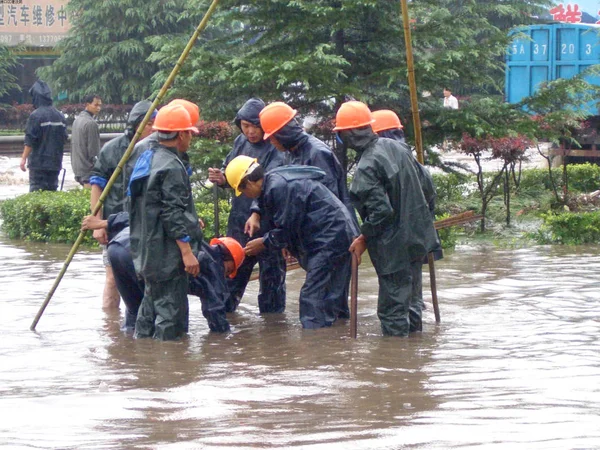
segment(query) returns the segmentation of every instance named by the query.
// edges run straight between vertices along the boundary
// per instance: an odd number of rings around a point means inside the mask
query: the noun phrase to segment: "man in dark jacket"
[[[269,139],[278,150],[285,153],[284,165],[304,165],[318,167],[326,173],[322,182],[330,191],[346,205],[352,216],[355,216],[354,209],[350,200],[342,167],[338,159],[327,145],[317,138],[306,133],[295,118],[297,112],[288,105],[282,102],[275,102],[268,105],[261,111],[260,118],[262,128],[265,132],[264,139]]]
[[[180,338],[188,330],[189,314],[187,295],[187,275],[197,276],[200,269],[196,256],[199,244],[202,240],[202,234],[194,204],[189,177],[183,163],[178,156],[178,152],[185,152],[189,147],[193,132],[197,132],[186,109],[180,105],[167,105],[158,112],[153,128],[158,132],[157,141],[138,158],[130,180],[128,192],[131,197],[130,218],[130,230],[131,250],[136,271],[145,281],[144,298],[137,316],[135,337],[152,337],[162,340],[172,340]]]
[[[122,135],[111,140],[103,146],[94,164],[90,177],[91,191],[90,208],[94,209],[108,181],[112,176],[129,145],[139,125],[151,106],[151,101],[142,101],[135,104],[128,117],[126,130]],[[103,309],[119,308],[119,295],[113,274],[106,252],[106,245],[112,237],[108,235],[105,227],[94,231],[93,237],[103,246],[103,256],[106,273],[105,285],[103,293]],[[114,183],[103,204],[103,208],[99,212],[99,217],[106,219],[111,215],[123,211],[126,194],[126,187],[123,180],[125,175],[122,172]],[[149,121],[141,135],[142,139],[150,134],[153,120]]]
[[[259,263],[259,285],[258,304],[260,313],[280,313],[285,310],[286,300],[285,275],[285,260],[279,250],[264,252],[257,256],[251,256],[246,258],[235,279],[229,280],[230,297],[227,303],[228,312],[235,311],[243,295],[250,278],[254,266]],[[252,98],[246,102],[238,112],[235,118],[235,123],[242,132],[234,141],[233,148],[224,161],[221,170],[214,168],[209,168],[209,180],[222,187],[230,187],[223,173],[228,164],[237,156],[242,155],[256,158],[266,171],[282,165],[284,157],[271,144],[263,140],[263,131],[260,127],[259,113],[265,105],[261,99]],[[228,221],[227,236],[233,237],[244,246],[250,238],[245,232],[245,224],[251,214],[251,207],[253,200],[244,196],[234,196],[232,202],[232,206]],[[259,225],[263,233],[269,230],[269,225],[267,221],[261,219]]]
[[[58,178],[62,165],[64,145],[68,137],[65,116],[52,106],[52,94],[50,89],[44,81],[39,80],[34,83],[29,92],[32,97],[35,110],[29,117],[26,125],[24,147],[20,167],[23,172],[29,169],[30,192],[38,190],[45,190],[56,191],[58,187]]]
[[[237,269],[241,264],[244,258],[243,250],[240,244],[230,238],[221,238],[211,241],[210,245],[203,242],[196,256],[200,264],[200,273],[195,277],[189,277],[188,294],[200,297],[202,304],[202,312],[208,323],[210,330],[214,332],[225,332],[231,329],[226,318],[225,305],[228,293],[225,277],[234,277]],[[130,239],[129,216],[127,212],[110,215],[106,221],[93,216],[86,216],[82,221],[82,230],[89,230],[106,229],[110,235],[114,235],[108,246],[108,257],[113,268],[118,288],[126,306],[125,321],[123,329],[127,331],[134,331],[138,311],[143,299],[145,287],[143,279],[137,278],[130,249]]]
[[[336,116],[336,128],[343,143],[356,151],[360,157],[350,189],[350,195],[362,219],[361,234],[349,248],[360,257],[367,247],[379,280],[378,314],[384,335],[407,336],[410,331],[421,330],[422,305],[412,297],[411,261],[421,260],[436,244],[436,235],[430,212],[421,187],[420,180],[409,147],[389,139],[380,139],[372,130],[373,119],[369,109],[364,103],[353,101],[343,104]]]
[[[236,194],[258,199],[257,207],[264,218],[271,223],[270,231],[246,244],[246,255],[255,255],[265,250],[282,249],[287,248],[307,273],[305,282],[300,293],[300,320],[304,328],[319,328],[331,326],[338,317],[337,307],[342,303],[341,297],[347,296],[346,277],[351,261],[349,246],[359,232],[346,206],[321,183],[326,174],[316,167],[302,166],[286,166],[274,169],[265,174],[263,169],[252,157],[238,156],[227,166],[226,175],[229,182],[236,190]]]
[[[317,138],[306,133],[295,118],[297,112],[288,105],[282,102],[275,102],[266,106],[260,114],[261,125],[265,131],[265,139],[269,139],[278,150],[285,153],[284,165],[302,165],[318,167],[324,171],[325,175],[321,182],[346,206],[355,225],[358,226],[353,206],[349,196],[344,172],[340,163],[336,156],[326,144]],[[346,295],[339,297],[341,303],[336,308],[336,313],[339,318],[349,318],[349,312],[347,294],[352,270],[348,267],[345,277]],[[249,222],[249,229],[253,231],[255,227],[255,219]]]

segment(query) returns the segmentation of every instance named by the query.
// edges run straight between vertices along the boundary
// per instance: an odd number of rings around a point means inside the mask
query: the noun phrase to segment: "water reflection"
[[[425,313],[425,332],[407,339],[381,338],[376,312],[377,282],[371,265],[360,266],[359,340],[348,338],[348,323],[342,322],[329,329],[302,330],[298,318],[298,292],[304,278],[301,271],[289,273],[287,313],[261,317],[256,304],[256,284],[252,284],[239,312],[231,316],[232,332],[224,335],[210,335],[197,299],[190,297],[190,336],[181,342],[137,341],[120,330],[120,313],[106,314],[100,309],[104,273],[97,252],[78,253],[34,333],[27,330],[61,266],[68,247],[0,242],[0,295],[1,335],[0,406],[6,412],[0,426],[0,442],[10,448],[171,448],[268,449],[291,448],[329,449],[466,448],[555,449],[600,447],[599,331],[598,302],[600,247],[575,248],[543,247],[513,251],[463,247],[437,264],[442,323],[436,327],[431,306]]]

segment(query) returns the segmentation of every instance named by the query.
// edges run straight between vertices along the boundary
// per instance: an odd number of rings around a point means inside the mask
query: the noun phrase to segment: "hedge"
[[[73,243],[79,234],[82,218],[89,213],[90,191],[86,189],[76,189],[68,191],[39,191],[22,195],[13,199],[6,200],[0,203],[0,216],[3,220],[2,229],[11,239],[18,239],[42,242]],[[214,236],[214,206],[212,201],[201,201],[195,200],[195,205],[199,216],[205,224],[204,235],[208,239]],[[231,208],[228,199],[220,199],[219,204],[220,235],[225,235],[229,213]],[[86,234],[83,244],[87,246],[98,246],[91,232]],[[202,197],[196,192],[194,198]]]

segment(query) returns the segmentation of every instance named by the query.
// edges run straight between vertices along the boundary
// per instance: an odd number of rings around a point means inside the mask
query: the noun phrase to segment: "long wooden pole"
[[[418,161],[422,164],[424,164],[423,144],[422,140],[421,125],[416,86],[414,63],[412,47],[412,41],[410,27],[410,21],[407,0],[400,0],[401,14],[403,21],[407,66],[411,105],[417,156]],[[428,258],[428,262],[430,274],[430,281],[432,293],[432,301],[436,318],[436,322],[440,322],[439,308],[437,296],[437,290],[435,278],[435,271],[433,255],[429,253]]]
[[[357,316],[357,310],[358,280],[358,259],[356,255],[352,252],[351,273],[351,278],[350,295],[351,299],[350,304],[350,312],[351,316],[350,329],[350,334],[352,338],[357,339],[357,329],[358,325]]]
[[[213,0],[210,6],[184,49],[177,62],[139,126],[136,132],[113,174],[104,189],[97,203],[92,211],[92,215],[96,215],[103,205],[106,198],[115,181],[120,175],[125,164],[131,155],[133,149],[154,111],[162,101],[202,31],[206,28],[209,19],[214,12],[220,0]],[[40,319],[51,299],[75,254],[84,238],[86,231],[81,231],[77,239],[71,249],[65,261],[61,270],[32,323],[29,330],[34,331]]]

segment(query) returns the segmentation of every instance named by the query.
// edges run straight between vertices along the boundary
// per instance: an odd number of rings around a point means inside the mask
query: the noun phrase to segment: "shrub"
[[[90,190],[77,189],[63,192],[39,191],[22,195],[13,199],[5,200],[0,206],[0,215],[3,219],[2,228],[11,239],[21,239],[33,241],[68,243],[73,243],[79,235],[82,218],[89,213]],[[82,244],[90,246],[97,246],[97,242],[93,238],[91,233],[87,233]]]
[[[572,245],[577,245],[589,243],[596,243],[600,242],[600,211],[575,213],[567,212],[557,214],[553,213],[542,215],[544,222],[540,230],[533,236],[538,242],[543,244],[554,243]]]
[[[204,234],[205,240],[208,241],[215,235],[214,230],[214,202],[210,201],[196,201],[195,204],[198,216],[205,223]],[[219,225],[220,235],[222,236],[226,235],[228,218],[231,208],[230,202],[226,199],[219,199]]]

